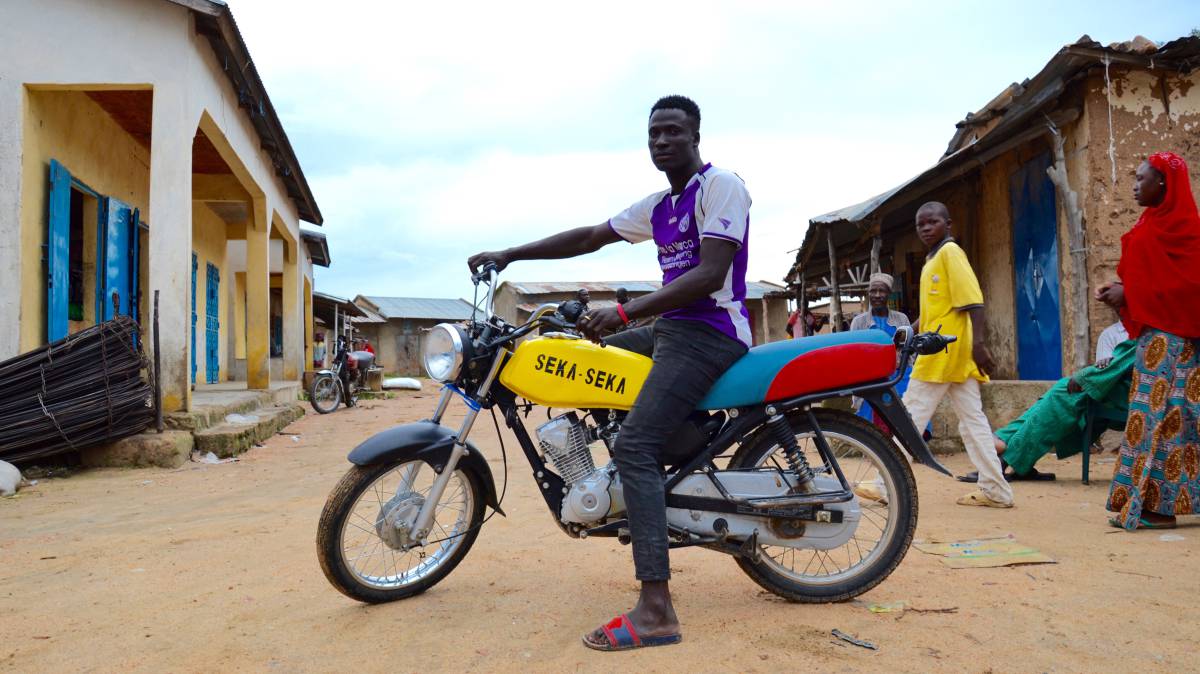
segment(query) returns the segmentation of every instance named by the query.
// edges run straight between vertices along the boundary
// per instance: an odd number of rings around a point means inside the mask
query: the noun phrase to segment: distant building
[[[422,349],[428,329],[439,323],[463,321],[471,317],[473,308],[469,302],[459,299],[388,297],[359,295],[352,301],[366,315],[351,319],[356,330],[370,342],[376,354],[376,362],[383,367],[386,373],[406,376],[423,375]]]
[[[546,303],[559,303],[575,298],[579,289],[586,288],[590,294],[590,308],[597,308],[616,305],[616,290],[624,287],[632,299],[662,288],[660,281],[568,282],[540,282],[504,281],[497,291],[495,306],[497,314],[511,323],[518,324],[526,322],[539,305]],[[786,326],[789,315],[785,287],[761,281],[747,283],[746,305],[750,314],[753,339],[756,345],[787,338]]]
[[[1105,47],[1085,36],[1057,52],[1040,72],[1019,84],[1011,84],[979,110],[958,122],[948,148],[936,164],[898,187],[863,202],[813,218],[787,278],[794,295],[801,286],[808,301],[831,296],[835,279],[841,296],[863,294],[872,258],[896,279],[892,306],[916,319],[919,302],[919,277],[926,253],[913,228],[916,209],[928,200],[944,202],[953,218],[953,233],[976,270],[987,304],[988,328],[984,338],[996,360],[995,379],[1054,380],[1092,361],[1091,350],[1100,332],[1117,319],[1114,311],[1092,299],[1094,288],[1114,278],[1122,234],[1134,226],[1140,212],[1132,193],[1133,172],[1148,154],[1169,149],[1183,156],[1196,171],[1200,167],[1200,83],[1200,37],[1185,37],[1160,46],[1143,38]],[[1195,298],[1179,298],[1181,310]]]
[[[248,388],[267,389],[273,378],[298,382],[304,367],[314,260],[313,247],[302,241],[300,221],[322,225],[322,215],[227,4],[218,0],[43,0],[4,3],[0,32],[0,232],[0,359],[9,358],[122,313],[139,320],[149,346],[154,293],[159,293],[163,407],[166,413],[190,407],[193,386],[244,379]]]

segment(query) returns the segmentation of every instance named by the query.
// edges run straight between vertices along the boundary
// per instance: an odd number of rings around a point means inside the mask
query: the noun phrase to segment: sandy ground
[[[492,519],[459,569],[425,595],[389,605],[364,606],[330,588],[315,559],[315,524],[327,494],[346,468],[346,451],[376,430],[428,415],[434,398],[417,393],[322,417],[311,414],[233,464],[189,464],[178,470],[96,470],[44,482],[0,503],[0,669],[31,672],[72,671],[660,671],[974,672],[1197,671],[1200,526],[1181,526],[1182,541],[1161,541],[1159,532],[1122,533],[1106,527],[1103,505],[1113,455],[1104,454],[1091,487],[1079,483],[1079,463],[1048,460],[1041,467],[1059,472],[1059,483],[1018,483],[1018,508],[1006,511],[954,506],[965,486],[919,467],[920,538],[962,538],[1009,533],[1059,560],[1053,565],[964,570],[946,569],[936,557],[912,550],[892,577],[856,602],[817,606],[791,605],[761,591],[724,555],[697,549],[672,553],[673,587],[686,638],[682,645],[630,653],[594,653],[579,644],[579,635],[632,605],[635,589],[629,551],[612,539],[579,541],[567,538],[554,526],[510,437],[509,517]],[[919,609],[957,608],[957,613],[872,614],[867,605],[898,601]],[[499,447],[489,418],[474,435],[500,477]],[[877,644],[877,652],[854,647],[829,636],[833,627]],[[966,459],[955,456],[948,464],[962,472]]]

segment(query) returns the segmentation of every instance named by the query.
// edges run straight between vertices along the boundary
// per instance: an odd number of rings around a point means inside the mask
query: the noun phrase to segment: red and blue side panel
[[[771,343],[752,348],[719,379],[697,408],[706,410],[725,409],[796,397],[810,393],[886,379],[894,373],[896,353],[891,337],[881,330],[864,330],[815,336]]]

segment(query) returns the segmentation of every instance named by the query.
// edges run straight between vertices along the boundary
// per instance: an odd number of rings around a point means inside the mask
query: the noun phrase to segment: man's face
[[[585,288],[581,289],[577,292],[577,299],[581,302],[587,304],[590,300],[590,292]]]
[[[941,210],[936,208],[926,208],[918,211],[916,218],[916,230],[919,238],[927,248],[931,248],[946,237],[949,227],[949,220]]]
[[[692,122],[682,110],[674,109],[661,109],[654,111],[649,120],[648,131],[648,144],[653,164],[658,170],[666,172],[678,169],[684,169],[692,165],[698,157],[698,149],[699,137],[693,126]]]
[[[883,283],[876,282],[870,284],[868,294],[869,302],[872,309],[879,309],[886,308],[888,299],[891,290]]]

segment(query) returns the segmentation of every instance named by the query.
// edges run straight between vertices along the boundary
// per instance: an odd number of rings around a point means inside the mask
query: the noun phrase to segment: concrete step
[[[188,460],[194,445],[192,433],[187,431],[169,430],[161,434],[151,431],[128,437],[106,445],[83,450],[81,457],[83,464],[90,467],[143,467],[154,466],[168,468],[177,468]]]
[[[195,450],[203,454],[211,451],[220,458],[226,458],[240,454],[275,434],[305,414],[304,408],[294,403],[282,404],[273,404],[245,412],[232,413],[238,415],[231,419],[227,418],[221,422],[193,433]]]
[[[170,430],[202,431],[222,423],[229,414],[248,414],[259,408],[274,405],[294,404],[299,398],[301,390],[299,383],[289,385],[274,386],[269,390],[250,390],[244,389],[222,390],[212,390],[194,393],[192,409],[188,411],[171,413],[164,417],[164,425]]]

